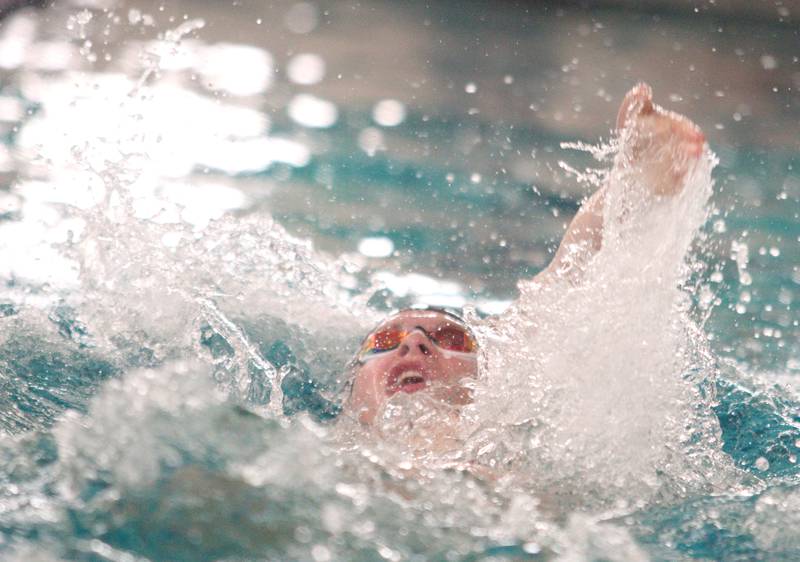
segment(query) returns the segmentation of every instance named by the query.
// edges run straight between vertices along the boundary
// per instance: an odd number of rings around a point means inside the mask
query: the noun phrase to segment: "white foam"
[[[522,283],[520,301],[495,325],[499,328],[485,331],[485,377],[478,385],[475,404],[470,408],[471,420],[479,425],[521,425],[528,427],[526,468],[537,488],[581,497],[581,503],[626,498],[643,501],[670,488],[676,482],[701,488],[726,479],[733,469],[720,450],[718,423],[698,390],[703,382],[684,375],[698,366],[706,377],[713,375],[695,361],[702,356],[703,340],[697,340],[687,315],[687,296],[679,289],[688,272],[686,257],[689,246],[706,217],[706,203],[712,188],[710,173],[715,161],[708,152],[686,179],[683,192],[672,200],[655,201],[633,175],[624,170],[609,178],[602,248],[580,280],[545,285]],[[704,447],[698,456],[716,468],[708,472],[689,449],[689,442],[701,435]]]

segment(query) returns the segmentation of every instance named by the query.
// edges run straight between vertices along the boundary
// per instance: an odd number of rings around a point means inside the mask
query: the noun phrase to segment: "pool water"
[[[796,27],[788,10],[733,13],[716,8],[635,12],[609,2],[591,12],[574,7],[465,4],[454,6],[296,2],[169,5],[75,1],[42,10],[17,12],[0,23],[0,401],[0,550],[11,560],[558,560],[796,559],[800,552],[798,480],[800,327],[800,159],[796,131],[800,66]],[[711,148],[676,201],[649,207],[631,186],[613,192],[639,219],[611,229],[585,286],[553,290],[525,282],[548,263],[566,226],[607,162],[582,145],[607,146],[621,95],[639,79],[653,83],[657,101],[698,121]],[[450,412],[424,398],[400,396],[389,404],[374,432],[357,427],[339,412],[345,365],[363,336],[388,310],[414,303],[464,308],[485,344],[475,402],[455,427]],[[435,455],[417,445],[431,435],[442,440]]]

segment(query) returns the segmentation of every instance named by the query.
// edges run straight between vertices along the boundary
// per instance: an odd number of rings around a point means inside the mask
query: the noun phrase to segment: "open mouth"
[[[392,393],[399,391],[410,393],[418,391],[426,386],[426,379],[420,372],[413,370],[408,370],[399,374],[394,384],[392,384],[389,390]]]

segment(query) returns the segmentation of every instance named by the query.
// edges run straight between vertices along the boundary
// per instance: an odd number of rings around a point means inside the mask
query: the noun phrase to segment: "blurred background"
[[[6,140],[0,153],[0,189],[12,194],[17,184],[38,174],[29,155],[65,139],[26,140],[25,123],[35,116],[47,118],[51,84],[78,71],[108,78],[122,74],[142,84],[169,85],[196,93],[220,107],[249,110],[237,116],[213,115],[201,105],[190,117],[174,122],[178,143],[204,135],[215,118],[225,123],[227,136],[243,143],[204,153],[187,145],[187,165],[169,174],[234,189],[240,198],[220,205],[225,213],[267,214],[323,252],[343,257],[387,286],[386,305],[406,300],[458,305],[477,301],[486,313],[500,311],[516,295],[516,283],[546,266],[571,216],[593,188],[569,171],[597,165],[587,153],[562,148],[563,142],[608,140],[621,98],[639,80],[652,84],[658,103],[693,118],[703,129],[719,160],[708,239],[697,248],[706,266],[694,297],[712,309],[706,321],[718,351],[768,370],[800,370],[797,303],[800,298],[800,137],[800,1],[688,1],[508,2],[270,1],[147,1],[63,0],[11,10],[26,2],[0,2],[7,15],[0,25],[0,132]],[[51,131],[84,125],[50,119]],[[176,113],[189,107],[176,101]]]

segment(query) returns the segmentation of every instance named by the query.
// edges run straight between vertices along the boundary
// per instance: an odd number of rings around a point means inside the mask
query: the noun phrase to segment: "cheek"
[[[375,393],[375,378],[370,375],[359,375],[354,383],[353,392],[353,396],[356,402],[359,403],[370,401]]]
[[[462,385],[461,380],[467,378],[477,378],[477,361],[469,357],[462,357],[456,358],[450,357],[446,362],[442,364],[442,376],[441,381],[444,383],[439,387],[433,389],[434,396],[444,401],[454,405],[465,405],[472,402],[472,393],[470,389]]]
[[[354,410],[360,412],[360,417],[362,422],[369,422],[375,414],[375,412],[385,398],[385,386],[384,377],[385,369],[381,362],[367,362],[356,374],[353,387],[351,404]]]
[[[477,377],[477,369],[478,361],[472,356],[469,357],[454,357],[448,358],[444,365],[447,378],[452,380],[456,380],[467,377]]]

